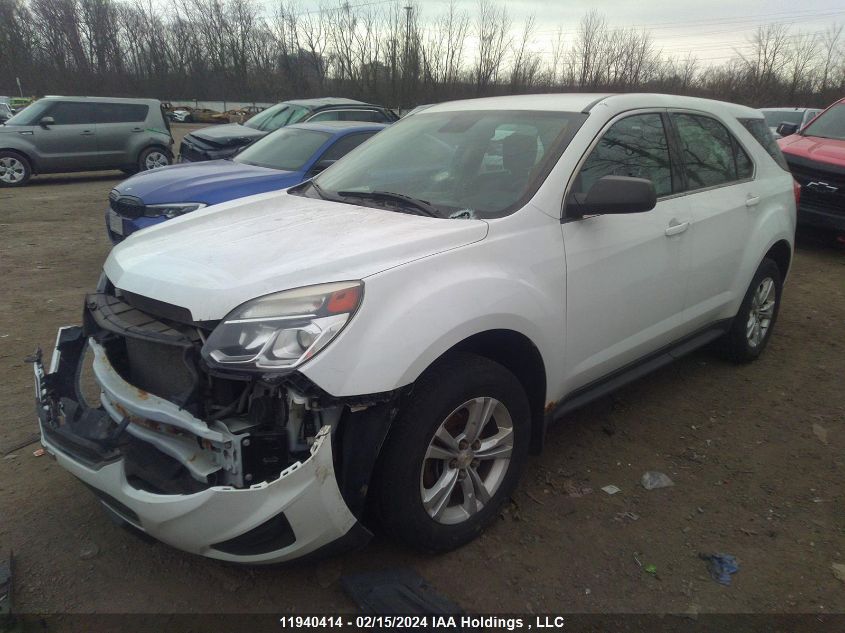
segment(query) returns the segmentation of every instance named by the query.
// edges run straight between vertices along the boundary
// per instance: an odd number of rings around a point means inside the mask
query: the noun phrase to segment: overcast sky
[[[733,55],[736,49],[744,49],[748,39],[759,25],[775,22],[789,26],[792,35],[800,31],[822,33],[834,23],[845,24],[845,2],[838,0],[690,0],[498,0],[505,5],[514,22],[514,31],[520,31],[525,20],[533,14],[537,22],[532,49],[549,56],[557,29],[561,28],[568,43],[573,39],[580,19],[592,8],[605,15],[611,27],[646,27],[666,55],[684,57],[692,51],[703,63],[721,63]],[[416,0],[422,14],[429,21],[447,8],[449,0]],[[478,0],[454,0],[458,6],[473,15],[477,14]],[[382,4],[379,0],[349,0],[352,6]],[[319,3],[313,0],[301,0],[302,9],[316,9]]]

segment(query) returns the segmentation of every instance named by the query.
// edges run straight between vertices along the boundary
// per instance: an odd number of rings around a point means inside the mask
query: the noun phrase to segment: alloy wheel
[[[482,510],[495,494],[506,476],[513,451],[514,433],[512,417],[504,404],[492,397],[479,397],[465,402],[454,410],[439,426],[427,449],[423,462],[420,479],[420,492],[424,508],[431,518],[442,524],[456,524],[467,520]]]
[[[153,151],[146,155],[145,162],[145,169],[149,170],[169,165],[169,159],[165,153],[158,151]]]
[[[9,184],[15,184],[22,181],[25,177],[26,171],[24,164],[19,160],[10,156],[0,158],[0,181]]]
[[[755,348],[764,340],[769,329],[773,318],[776,299],[775,282],[769,277],[764,277],[755,291],[750,307],[748,320],[746,326],[746,336],[750,347]]]

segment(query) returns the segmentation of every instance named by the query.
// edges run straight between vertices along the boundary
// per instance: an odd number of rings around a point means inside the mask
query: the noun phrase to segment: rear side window
[[[645,178],[653,182],[658,197],[670,194],[673,190],[672,171],[667,138],[660,113],[629,116],[615,123],[604,135],[587,159],[575,181],[573,191],[577,193],[586,193],[594,183],[602,177],[609,175]]]
[[[782,169],[789,171],[788,165],[769,127],[764,119],[738,119],[740,123],[744,126],[755,139]]]
[[[709,117],[683,113],[671,113],[679,137],[688,188],[692,190],[722,185],[752,177],[753,167],[748,156],[723,124]]]
[[[45,115],[53,118],[56,125],[87,124],[91,124],[95,122],[94,109],[92,104],[80,102],[56,102]]]
[[[150,108],[146,105],[138,104],[96,103],[97,119],[97,123],[113,123],[142,122],[146,120]]]

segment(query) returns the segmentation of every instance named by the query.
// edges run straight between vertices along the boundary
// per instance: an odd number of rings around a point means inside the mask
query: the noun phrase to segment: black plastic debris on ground
[[[450,615],[457,616],[465,613],[458,605],[437,593],[421,576],[411,569],[397,569],[388,571],[368,572],[348,575],[341,578],[341,584],[345,591],[365,614],[382,615],[423,615],[427,616]]]
[[[6,631],[13,623],[13,617],[12,613],[13,605],[13,557],[10,551],[8,559],[0,561],[0,630]]]

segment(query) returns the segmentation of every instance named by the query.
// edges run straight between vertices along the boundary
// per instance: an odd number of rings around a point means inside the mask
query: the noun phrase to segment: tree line
[[[705,96],[749,104],[824,106],[845,93],[845,38],[842,27],[834,25],[822,32],[793,32],[781,22],[763,26],[723,64],[706,64],[691,53],[683,57],[666,55],[647,29],[613,28],[600,12],[586,12],[571,37],[561,28],[548,41],[549,50],[536,51],[537,21],[531,17],[517,29],[504,1],[480,0],[472,12],[447,3],[434,17],[423,18],[418,4],[386,0],[341,1],[308,10],[291,0],[280,0],[272,7],[250,0],[59,0],[0,0],[0,94],[17,94],[16,78],[20,78],[25,95],[76,94],[212,100],[269,101],[330,95],[345,96],[400,107],[465,97],[534,92],[583,91],[654,91]]]

